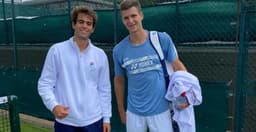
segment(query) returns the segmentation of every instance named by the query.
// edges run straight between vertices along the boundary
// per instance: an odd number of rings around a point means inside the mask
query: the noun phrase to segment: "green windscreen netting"
[[[143,11],[145,15],[143,23],[145,28],[149,30],[156,30],[168,32],[173,38],[176,43],[193,42],[201,42],[214,40],[217,41],[236,41],[237,17],[237,3],[233,1],[224,1],[205,0],[203,1],[195,1],[179,3],[180,4],[172,3],[164,4],[156,6],[151,6],[143,8]],[[16,18],[15,23],[15,34],[17,43],[49,43],[58,42],[66,39],[72,35],[72,30],[70,24],[70,19],[68,9],[55,9],[28,7],[30,6],[15,5],[15,14]],[[96,28],[95,32],[92,37],[92,40],[101,43],[107,43],[114,44],[114,32],[117,32],[117,40],[120,41],[128,33],[121,22],[120,15],[118,10],[116,31],[114,28],[114,9],[108,10],[97,10],[99,19]],[[5,15],[6,19],[4,19],[3,12],[3,5],[1,6],[0,13],[0,30],[5,32],[0,32],[0,43],[8,43],[12,41],[12,25],[11,20],[12,16],[11,7],[9,4],[5,4]]]

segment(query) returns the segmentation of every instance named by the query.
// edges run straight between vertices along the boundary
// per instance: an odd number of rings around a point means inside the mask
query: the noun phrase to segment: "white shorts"
[[[171,119],[170,111],[168,110],[164,112],[157,115],[151,116],[143,116],[137,115],[133,113],[132,113],[127,110],[126,115],[126,126],[127,132],[147,132],[147,130],[148,128],[150,132],[173,132],[172,126]]]

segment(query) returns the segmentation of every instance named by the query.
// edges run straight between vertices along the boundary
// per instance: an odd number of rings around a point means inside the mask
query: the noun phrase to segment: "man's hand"
[[[178,98],[181,100],[183,100],[181,101],[185,103],[178,104],[178,109],[181,110],[182,110],[186,108],[190,105],[187,98],[186,93],[187,92],[185,92],[181,93],[181,94]]]
[[[110,132],[111,129],[110,124],[111,123],[103,123],[103,132]]]
[[[184,103],[183,103],[179,105],[179,109],[182,110],[188,107],[190,105],[188,104],[190,103],[186,102]]]
[[[69,107],[58,105],[56,105],[53,110],[53,113],[56,118],[62,119],[66,117],[69,113]]]

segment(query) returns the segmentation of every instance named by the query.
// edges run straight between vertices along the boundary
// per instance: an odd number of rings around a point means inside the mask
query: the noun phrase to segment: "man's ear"
[[[141,10],[140,13],[141,16],[143,20],[144,18],[144,14]]]
[[[74,29],[75,23],[74,22],[70,23],[72,24],[72,29]]]
[[[92,34],[95,30],[95,26],[92,30]]]

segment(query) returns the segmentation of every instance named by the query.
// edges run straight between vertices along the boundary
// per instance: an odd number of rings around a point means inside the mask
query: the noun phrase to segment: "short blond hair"
[[[121,11],[129,9],[133,7],[135,7],[139,10],[137,11],[141,11],[141,5],[139,1],[137,0],[123,0],[120,4],[120,9]]]

